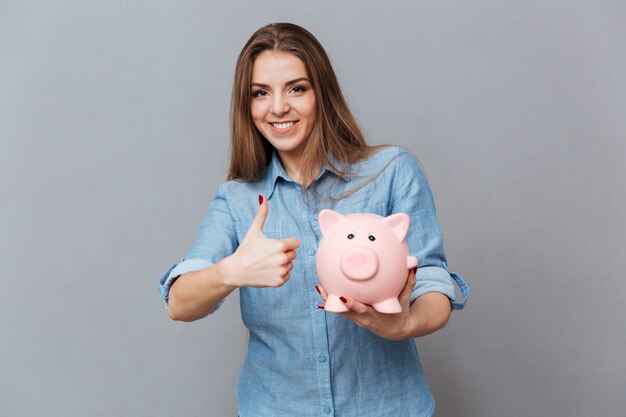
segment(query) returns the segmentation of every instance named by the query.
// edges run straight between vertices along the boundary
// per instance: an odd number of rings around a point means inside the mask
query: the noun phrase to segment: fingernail
[[[318,305],[318,309],[323,309],[326,307],[323,305]]]
[[[341,296],[339,297],[340,299],[343,303],[347,303],[347,299],[345,297]]]
[[[316,284],[315,288],[320,295],[321,295],[321,293],[318,286]]]
[[[263,203],[264,199],[262,195],[260,195],[258,196],[259,204],[260,206]]]

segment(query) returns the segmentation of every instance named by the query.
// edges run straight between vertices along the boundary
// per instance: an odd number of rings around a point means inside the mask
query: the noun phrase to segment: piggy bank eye
[[[371,241],[375,241],[376,239],[376,238],[375,234],[371,233],[368,235],[368,239]]]
[[[350,232],[347,234],[347,238],[349,239],[353,239],[355,236],[356,235],[352,232]]]

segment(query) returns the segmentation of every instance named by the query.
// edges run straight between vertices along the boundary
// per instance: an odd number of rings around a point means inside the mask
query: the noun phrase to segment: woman
[[[237,62],[231,109],[231,152],[229,181],[221,185],[206,214],[194,245],[181,261],[171,266],[159,282],[160,295],[167,301],[171,319],[189,321],[200,319],[217,309],[224,298],[239,288],[242,320],[250,332],[248,351],[237,389],[240,416],[431,416],[435,406],[412,338],[432,333],[446,324],[452,308],[461,309],[465,302],[455,302],[454,279],[467,296],[467,288],[459,275],[448,273],[442,240],[428,183],[414,157],[398,147],[368,147],[343,97],[327,55],[316,39],[304,29],[293,24],[277,23],[260,28],[245,45]],[[315,256],[320,237],[318,214],[322,208],[331,208],[341,213],[368,212],[386,216],[395,212],[406,212],[412,220],[406,240],[412,255],[418,257],[418,269],[410,272],[399,299],[404,310],[398,314],[382,314],[352,298],[342,297],[349,311],[335,315],[319,308],[327,295],[316,277]]]

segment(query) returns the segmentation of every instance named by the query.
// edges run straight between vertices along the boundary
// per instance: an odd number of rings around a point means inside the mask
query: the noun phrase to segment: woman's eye
[[[252,91],[252,96],[255,97],[266,96],[267,94],[267,92],[263,90]]]
[[[371,233],[368,235],[368,239],[371,241],[375,241],[376,239],[376,238],[375,234]]]
[[[350,232],[349,234],[348,232],[347,238],[349,239],[353,239],[355,236],[356,235],[352,232]]]
[[[302,93],[306,91],[306,89],[304,87],[300,86],[296,86],[292,88],[292,92],[297,93]]]

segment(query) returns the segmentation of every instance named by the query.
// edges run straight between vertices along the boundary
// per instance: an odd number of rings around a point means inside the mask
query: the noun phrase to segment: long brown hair
[[[232,95],[230,119],[231,127],[231,143],[230,166],[228,176],[228,180],[254,181],[262,175],[269,162],[273,147],[254,126],[250,110],[251,93],[250,88],[253,64],[260,53],[267,50],[290,53],[301,59],[305,66],[316,97],[317,117],[310,136],[304,144],[301,177],[304,185],[308,185],[318,172],[313,172],[325,163],[334,172],[340,175],[348,175],[347,168],[349,164],[362,160],[375,152],[381,146],[368,146],[344,98],[329,59],[321,44],[312,34],[302,27],[288,23],[274,23],[265,26],[256,31],[244,46],[237,60]],[[334,166],[329,157],[331,157],[342,166]]]

